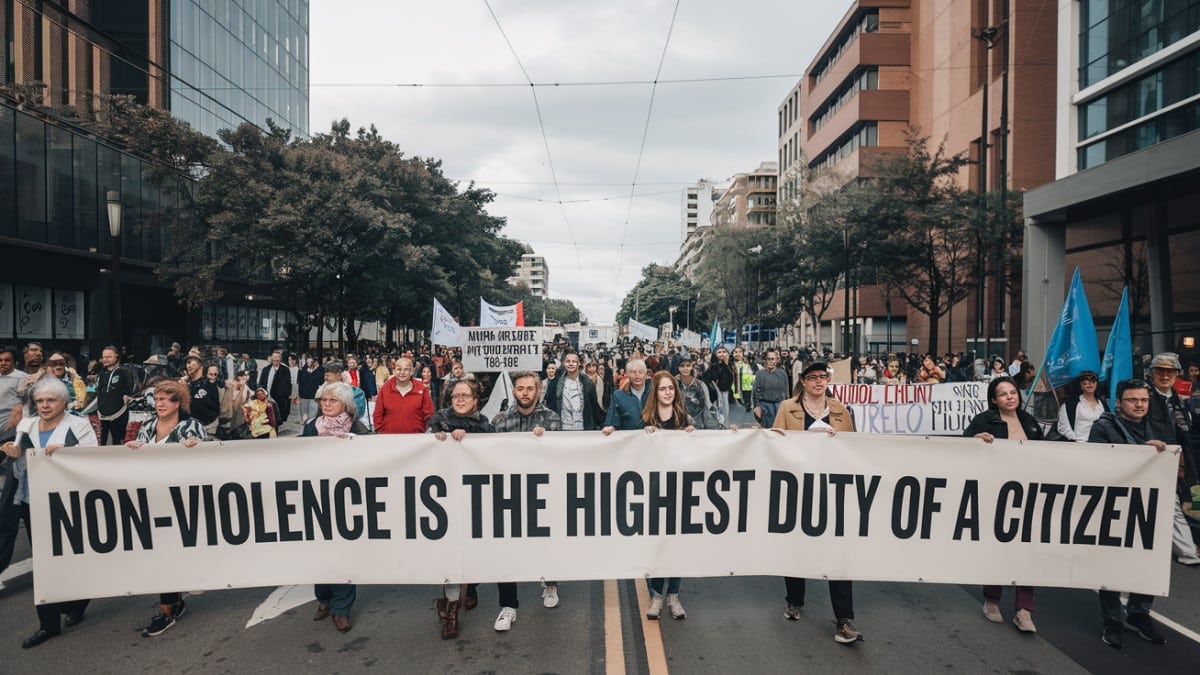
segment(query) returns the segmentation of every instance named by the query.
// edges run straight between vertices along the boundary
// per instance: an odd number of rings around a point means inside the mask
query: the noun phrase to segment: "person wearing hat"
[[[1104,398],[1098,391],[1098,374],[1093,371],[1085,370],[1077,378],[1079,394],[1065,400],[1059,408],[1057,430],[1066,440],[1078,442],[1087,442],[1091,426],[1106,410]]]
[[[839,431],[854,432],[853,416],[842,403],[828,394],[828,386],[831,374],[828,364],[818,361],[807,366],[801,373],[799,392],[794,396],[782,402],[776,415],[773,428],[787,430],[823,431],[831,435]],[[853,624],[854,614],[853,607],[852,580],[829,580],[828,585],[837,627],[834,639],[841,644],[853,644],[862,637]],[[785,577],[786,597],[785,619],[792,621],[798,620],[805,598],[805,579]]]
[[[1182,368],[1178,354],[1165,352],[1154,356],[1149,365],[1152,393],[1147,417],[1151,438],[1160,440],[1169,445],[1180,445],[1182,449],[1178,488],[1179,499],[1191,501],[1190,487],[1200,482],[1197,477],[1197,465],[1191,435],[1193,421],[1188,408],[1181,399],[1174,386]],[[1176,504],[1172,545],[1178,563],[1190,566],[1200,565],[1200,550],[1197,546],[1192,532],[1178,500]]]
[[[717,417],[714,409],[715,403],[710,398],[707,385],[694,374],[695,359],[691,353],[686,350],[681,350],[677,366],[678,370],[677,380],[679,393],[683,398],[687,412],[697,429],[722,429],[726,428]],[[735,430],[737,425],[731,425]]]
[[[188,387],[191,398],[190,411],[191,416],[203,426],[206,432],[210,437],[214,436],[217,428],[220,412],[220,392],[216,383],[205,377],[203,362],[200,356],[189,353],[185,359],[185,383]]]

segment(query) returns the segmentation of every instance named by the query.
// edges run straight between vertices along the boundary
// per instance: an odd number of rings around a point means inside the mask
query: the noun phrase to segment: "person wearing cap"
[[[214,436],[217,428],[220,414],[220,392],[215,382],[205,377],[203,361],[198,355],[190,354],[185,358],[185,383],[188,387],[191,399],[190,408],[190,415],[203,426],[207,436]]]
[[[1093,371],[1085,370],[1078,377],[1079,394],[1065,400],[1059,409],[1057,425],[1058,432],[1067,440],[1083,443],[1087,441],[1092,424],[1106,411],[1105,400],[1098,392],[1098,374]]]
[[[797,394],[781,403],[773,425],[774,429],[791,430],[822,431],[831,435],[839,431],[851,432],[855,430],[853,417],[847,408],[828,393],[830,370],[828,364],[823,362],[813,362],[801,372],[800,388]],[[852,580],[829,580],[828,585],[837,627],[834,639],[841,644],[853,644],[862,637],[853,624],[854,614]],[[787,593],[784,617],[790,621],[798,620],[805,600],[806,583],[804,578],[784,577]]]
[[[1190,566],[1200,565],[1200,548],[1197,548],[1193,534],[1181,509],[1180,500],[1190,500],[1190,486],[1197,484],[1197,467],[1191,435],[1192,421],[1188,408],[1181,399],[1174,387],[1182,368],[1178,355],[1171,352],[1164,352],[1155,356],[1149,365],[1152,393],[1147,416],[1151,438],[1160,440],[1169,445],[1180,445],[1182,449],[1175,514],[1172,545],[1178,563]]]
[[[680,353],[677,366],[678,370],[677,382],[679,392],[684,401],[686,410],[697,429],[725,429],[713,410],[715,403],[710,400],[708,386],[694,374],[695,358],[685,350]],[[737,425],[732,425],[735,430]]]

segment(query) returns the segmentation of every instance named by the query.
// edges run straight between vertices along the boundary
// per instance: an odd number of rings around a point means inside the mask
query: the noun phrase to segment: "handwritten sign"
[[[50,288],[18,287],[16,289],[16,306],[17,334],[18,338],[50,338],[52,313]]]
[[[972,419],[987,408],[986,394],[987,384],[979,382],[961,382],[957,383],[898,385],[835,384],[829,386],[830,393],[849,408],[854,416],[857,431],[871,433],[932,435],[961,435]]]
[[[59,339],[84,339],[85,335],[84,308],[83,292],[74,290],[54,290],[54,336]]]

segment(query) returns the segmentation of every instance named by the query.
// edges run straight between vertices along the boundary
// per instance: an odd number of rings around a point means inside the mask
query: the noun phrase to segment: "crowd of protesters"
[[[37,447],[49,454],[64,446],[124,445],[135,451],[148,445],[177,443],[188,449],[211,439],[269,439],[278,437],[286,422],[300,435],[343,438],[356,434],[432,433],[440,441],[461,441],[467,434],[637,430],[739,430],[733,420],[752,415],[757,426],[835,434],[855,431],[853,415],[828,390],[836,367],[849,382],[888,385],[986,381],[988,410],[974,418],[965,433],[989,444],[996,438],[1127,444],[1182,445],[1172,551],[1181,565],[1200,565],[1200,505],[1193,516],[1190,490],[1200,483],[1196,454],[1200,416],[1200,366],[1183,366],[1176,354],[1164,353],[1142,362],[1147,378],[1123,381],[1111,406],[1099,390],[1097,373],[1084,372],[1060,393],[1038,385],[1036,366],[1020,351],[1011,362],[965,354],[891,353],[850,358],[813,348],[691,348],[622,339],[619,343],[576,347],[561,339],[544,345],[541,370],[509,372],[511,398],[490,418],[481,411],[497,375],[466,372],[457,349],[419,345],[389,353],[381,349],[325,357],[274,350],[261,360],[223,348],[180,347],[138,362],[107,346],[96,360],[81,365],[65,352],[46,353],[40,343],[0,348],[0,445],[6,458],[0,506],[0,572],[10,563],[21,520],[29,533],[29,510],[23,450]],[[1165,641],[1149,614],[1151,599],[1134,593],[1123,608],[1117,594],[1106,590],[1100,595],[1104,643],[1120,649],[1124,628],[1157,645]],[[330,617],[337,631],[347,632],[357,591],[353,584],[317,584],[315,622]],[[444,639],[457,637],[462,611],[478,606],[478,584],[446,585],[435,604]],[[22,644],[33,648],[83,619],[87,600],[38,607],[39,629]],[[852,644],[862,637],[854,625],[852,581],[829,581],[838,643]],[[648,618],[687,618],[680,598],[681,578],[651,579]],[[143,634],[149,638],[170,629],[187,609],[182,592],[167,592]],[[512,629],[519,605],[516,583],[499,584],[500,612],[493,626],[498,632]],[[1034,588],[1016,587],[1013,622],[1019,631],[1033,633]],[[805,600],[805,579],[786,578],[784,618],[798,620]],[[1002,586],[985,586],[982,604],[985,619],[1002,622]],[[1051,402],[1050,415],[1030,414],[1022,399],[1029,391]],[[559,605],[558,582],[542,581],[542,602],[547,609]]]

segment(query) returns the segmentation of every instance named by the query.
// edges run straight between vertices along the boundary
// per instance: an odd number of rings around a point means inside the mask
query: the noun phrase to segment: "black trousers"
[[[833,610],[836,620],[854,620],[853,604],[852,582],[847,580],[829,580],[828,585]],[[806,580],[802,578],[785,577],[785,584],[787,593],[786,602],[802,607],[805,601],[806,585]]]
[[[27,537],[31,539],[30,514],[29,504],[24,503],[16,504],[11,501],[16,488],[17,479],[13,478],[10,471],[6,481],[14,484],[12,490],[4,489],[0,498],[5,500],[0,508],[0,572],[4,571],[11,563],[19,528],[20,522],[24,520]]]
[[[36,610],[40,625],[40,629],[53,634],[61,633],[61,615],[83,614],[91,600],[87,599],[70,601],[44,604],[37,606]]]
[[[100,445],[120,445],[124,444],[130,414],[126,411],[116,418],[110,421],[100,420],[101,431],[99,441]],[[111,436],[112,442],[107,441]]]
[[[499,595],[499,606],[504,607],[519,608],[519,603],[517,591],[517,585],[515,582],[497,583]],[[478,594],[477,589],[480,584],[468,584],[466,595],[474,598],[478,598]]]

